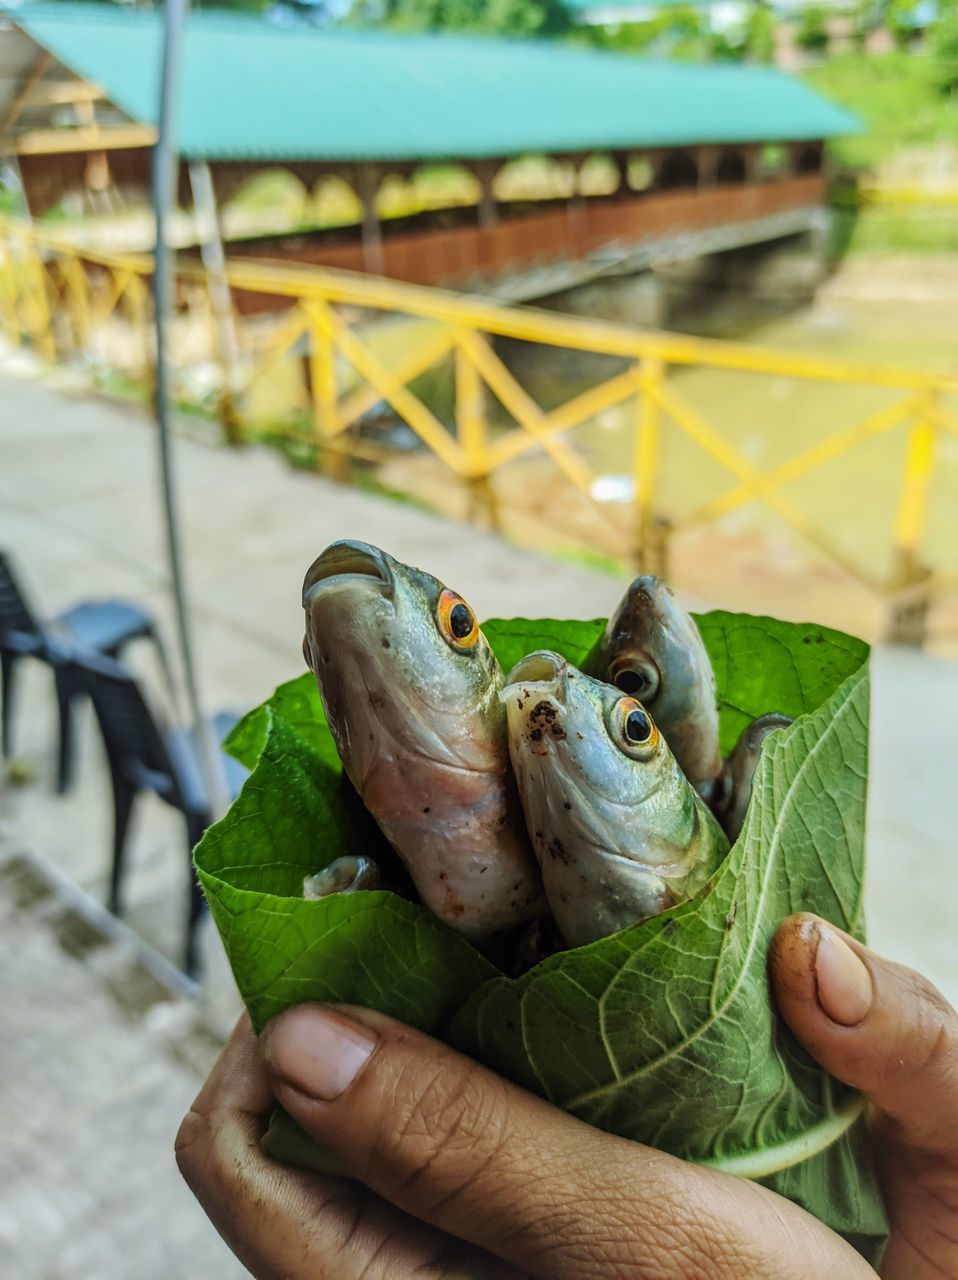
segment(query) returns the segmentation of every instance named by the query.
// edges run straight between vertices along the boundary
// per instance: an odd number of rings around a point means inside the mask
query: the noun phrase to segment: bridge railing
[[[898,633],[920,635],[923,612],[935,598],[958,591],[958,537],[939,537],[935,556],[924,546],[932,514],[937,524],[958,506],[958,376],[828,358],[638,329],[342,272],[241,261],[228,266],[229,287],[287,300],[285,309],[243,324],[213,305],[211,285],[199,265],[182,264],[178,272],[179,374],[185,377],[220,365],[219,407],[231,439],[258,429],[246,412],[251,393],[282,360],[300,369],[304,416],[271,427],[271,432],[312,447],[319,466],[341,478],[351,458],[383,460],[390,447],[359,427],[368,413],[385,403],[446,470],[464,483],[494,523],[498,516],[494,479],[534,456],[547,458],[565,493],[588,505],[611,529],[611,547],[645,570],[664,572],[672,541],[684,533],[712,526],[753,502],[763,505],[826,559],[889,605]],[[80,360],[147,386],[152,373],[150,257],[90,251],[20,222],[0,222],[0,323],[13,343],[31,347],[50,361]],[[866,387],[880,399],[871,411],[809,435],[793,430],[796,448],[777,438],[775,464],[759,465],[748,442],[736,441],[686,384],[691,371],[798,381],[812,387]],[[835,508],[797,501],[788,488],[893,432],[903,434],[903,448],[891,449],[881,466],[895,468],[894,496],[874,494],[867,469],[860,473],[860,490],[836,523]],[[558,403],[544,408],[528,391],[502,354],[502,343],[610,359],[613,367]],[[611,410],[628,430],[630,479],[624,503],[602,500],[600,466],[579,428],[596,425]],[[840,524],[884,503],[885,555],[860,555]],[[717,481],[691,502],[677,502],[690,447],[706,460]],[[438,365],[450,366],[453,392],[448,413],[417,392],[416,381]],[[382,346],[371,319],[405,317],[399,343]],[[234,327],[231,351],[223,336],[224,322]],[[764,430],[776,437],[774,414],[763,421]]]

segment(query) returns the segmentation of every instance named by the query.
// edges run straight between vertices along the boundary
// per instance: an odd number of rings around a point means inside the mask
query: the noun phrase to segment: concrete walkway
[[[515,550],[491,535],[288,469],[273,453],[252,449],[238,453],[182,437],[176,443],[184,535],[201,678],[207,706],[244,709],[264,698],[278,682],[302,671],[299,584],[310,561],[328,541],[351,534],[384,545],[400,558],[422,564],[466,594],[481,615],[521,613],[591,617],[606,614],[624,586],[613,578]],[[0,371],[0,547],[11,550],[41,612],[50,615],[81,598],[107,594],[130,597],[155,611],[172,646],[173,628],[166,590],[154,434],[138,410],[53,389],[9,365]],[[958,769],[958,667],[909,651],[876,652],[869,834],[868,916],[875,945],[924,971],[958,1002],[958,949],[954,945],[958,881],[953,792]],[[103,897],[112,819],[109,781],[90,717],[80,725],[81,763],[77,784],[66,798],[52,796],[55,722],[49,671],[35,664],[25,671],[16,719],[19,786],[0,783],[0,844],[31,851],[98,899]],[[180,817],[147,796],[136,814],[128,880],[128,923],[165,956],[178,956],[189,863]],[[204,1064],[157,1068],[164,1081],[152,1100],[157,1126],[127,1129],[132,1158],[159,1162],[170,1172],[169,1137]],[[57,1019],[86,1035],[69,1009],[75,997],[64,986],[61,999],[46,999],[39,988],[24,986],[22,1000],[42,1006],[45,1035],[36,1034],[28,1056],[0,1069],[30,1072],[51,1097],[58,1089]],[[236,1013],[235,995],[214,937],[204,939],[208,976],[203,1017],[221,1032]],[[158,1253],[135,1275],[232,1277],[228,1258],[194,1272],[180,1267],[173,1244],[166,1264]],[[62,1255],[50,1254],[42,1274],[49,1280],[92,1274],[123,1280],[134,1273],[104,1260],[79,1271]],[[126,1207],[101,1196],[95,1201],[103,1230],[121,1241],[131,1229]],[[142,650],[130,656],[154,689],[161,685],[150,654]],[[31,1143],[56,1141],[55,1119],[33,1123]],[[141,1231],[154,1233],[159,1217],[145,1200],[137,1209]],[[195,1212],[184,1198],[176,1209],[163,1202],[161,1226]],[[87,1006],[91,1038],[107,1013],[93,996]],[[4,928],[2,949],[33,946],[30,940]],[[35,982],[29,965],[10,969],[14,981]],[[0,1227],[13,1235],[15,1256],[17,1220],[7,1215]],[[178,1240],[192,1239],[195,1223],[170,1232]],[[43,1169],[36,1165],[34,1192],[43,1196]],[[713,603],[722,604],[720,580]]]

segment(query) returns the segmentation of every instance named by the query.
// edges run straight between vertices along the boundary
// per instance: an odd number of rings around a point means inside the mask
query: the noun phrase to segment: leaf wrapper
[[[796,724],[766,741],[744,830],[721,866],[698,897],[614,936],[548,959],[513,981],[425,910],[384,890],[303,901],[301,879],[346,852],[382,856],[376,827],[347,798],[336,750],[310,673],[290,682],[238,724],[226,746],[253,771],[236,803],[196,848],[196,867],[244,1000],[257,1027],[289,1005],[308,1000],[366,1004],[432,1033],[595,1126],[757,1180],[796,1202],[850,1240],[876,1266],[888,1232],[858,1096],[826,1074],[795,1041],[774,1010],[766,967],[769,944],[780,920],[794,911],[813,911],[861,938],[869,698],[866,644],[836,631],[717,611],[697,618],[717,676],[723,752],[728,752],[751,719],[774,710],[795,718]],[[505,669],[534,648],[553,648],[578,665],[604,623],[521,620],[487,622],[485,630]]]

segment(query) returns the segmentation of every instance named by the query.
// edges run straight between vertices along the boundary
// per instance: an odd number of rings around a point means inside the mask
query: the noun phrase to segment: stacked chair
[[[154,620],[138,606],[124,601],[82,602],[45,625],[29,608],[6,555],[0,552],[0,656],[2,660],[2,719],[4,756],[12,754],[12,695],[16,662],[28,655],[46,663],[53,669],[60,720],[58,790],[67,789],[74,774],[73,704],[83,696],[91,698],[109,761],[114,801],[114,831],[108,903],[111,912],[121,913],[126,844],[134,801],[140,792],[151,791],[182,813],[185,818],[188,856],[212,820],[211,804],[202,774],[195,733],[167,726],[157,719],[135,678],[121,662],[121,651],[134,639],[147,638],[156,645],[165,671],[167,667]],[[205,903],[190,866],[183,960],[185,971],[195,977],[197,967],[196,930]],[[247,770],[221,753],[229,799],[238,795]],[[225,711],[212,718],[217,742],[221,742],[238,717]]]
[[[7,554],[0,550],[0,696],[2,700],[2,747],[4,759],[10,759],[13,748],[13,701],[17,668],[23,657],[31,657],[51,666],[55,680],[59,717],[58,792],[65,793],[72,781],[75,767],[71,685],[65,677],[71,655],[76,651],[99,653],[117,659],[128,644],[142,638],[150,640],[157,648],[161,662],[166,670],[165,655],[153,619],[145,610],[130,602],[114,600],[82,602],[44,623],[32,610]]]

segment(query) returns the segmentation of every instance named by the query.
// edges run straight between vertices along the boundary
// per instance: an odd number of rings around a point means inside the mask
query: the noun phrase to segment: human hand
[[[269,1023],[258,1046],[248,1024],[241,1024],[181,1129],[176,1148],[184,1176],[231,1247],[259,1280],[372,1277],[547,1277],[551,1280],[740,1280],[814,1280],[829,1274],[850,1280],[875,1274],[849,1246],[807,1213],[763,1188],[595,1130],[417,1032],[367,1010],[309,1006],[293,1008]],[[952,1134],[958,1122],[954,1014],[923,981],[851,944],[868,964],[868,985],[842,971],[831,940],[819,951],[818,924],[810,917],[795,917],[782,927],[773,950],[772,969],[782,1010],[793,1029],[834,1073],[863,1086],[877,1104],[886,1179],[896,1233],[883,1274],[899,1280],[958,1274],[941,1248],[958,1234],[947,1204],[955,1204],[952,1148],[926,1160],[934,1108],[941,1126],[951,1096]],[[263,1155],[258,1144],[275,1099],[356,1177],[356,1182],[319,1177],[280,1166]],[[909,1063],[912,1082],[929,1071],[924,1096],[937,1099],[923,1119],[903,1101]],[[938,1211],[895,1169],[903,1153],[921,1166],[925,1195],[943,1200]]]
[[[810,915],[796,915],[783,922],[772,945],[770,968],[779,1009],[792,1030],[816,1060],[837,1078],[861,1090],[870,1102],[874,1146],[892,1234],[880,1273],[889,1280],[956,1280],[958,1276],[958,1014],[927,980],[912,970],[883,959],[835,927]]]

